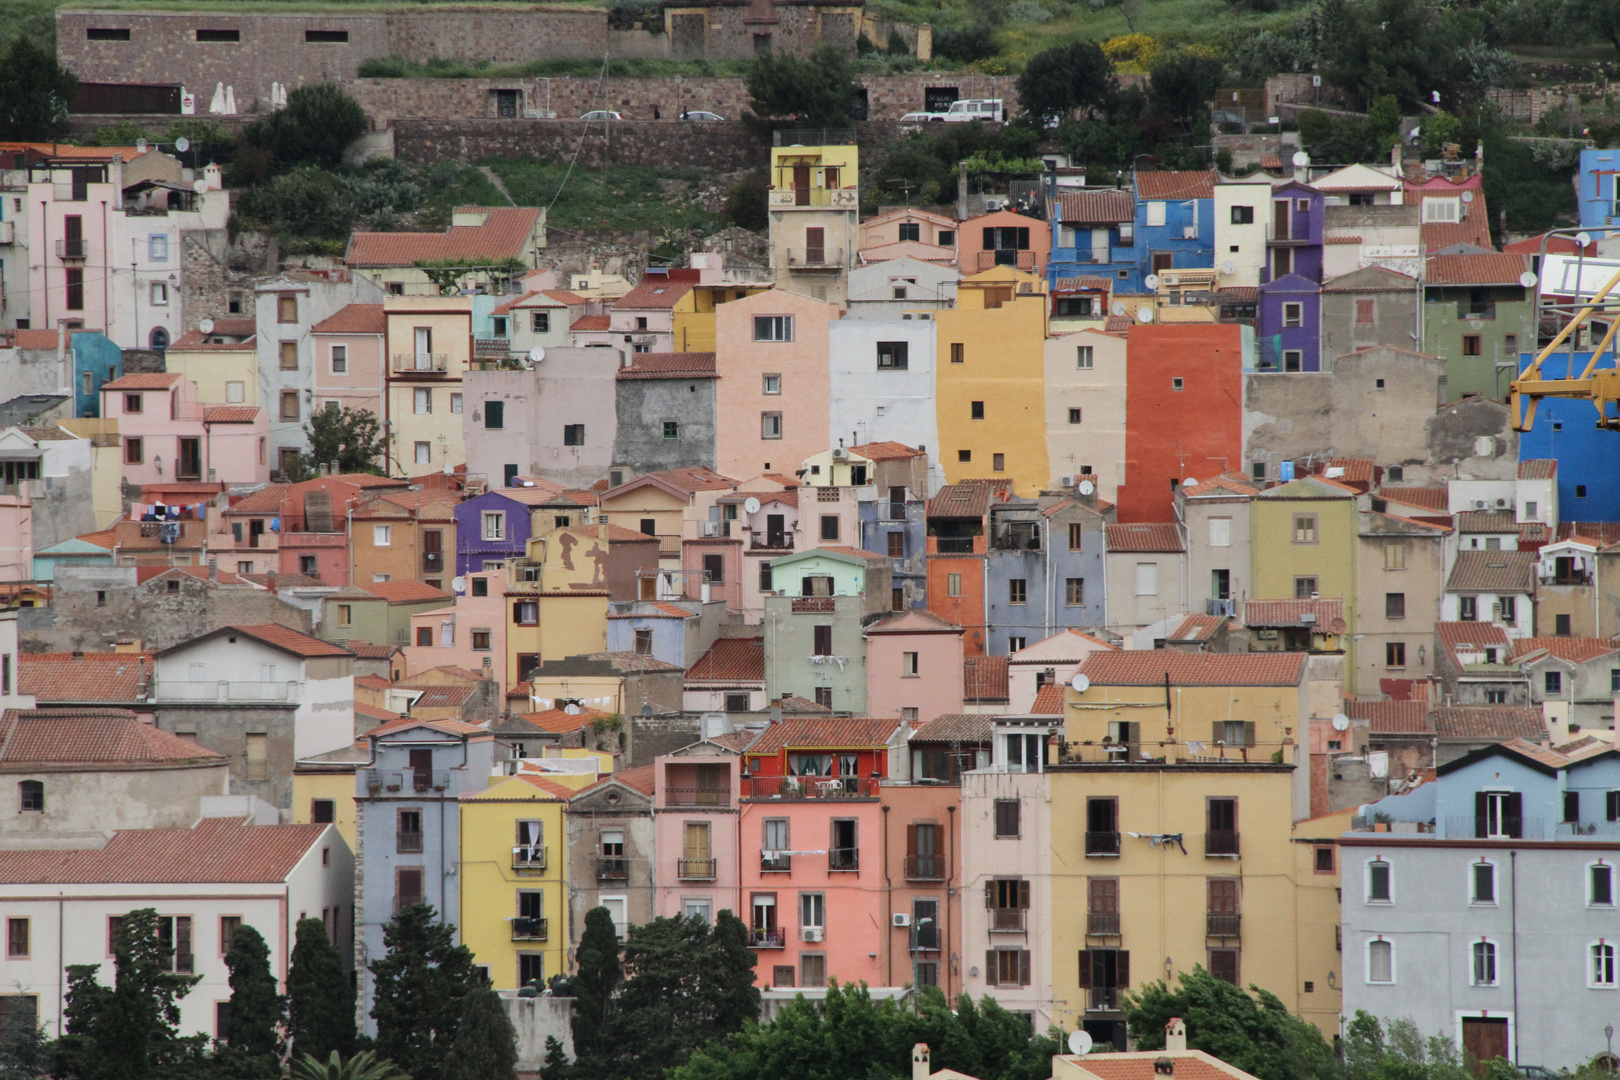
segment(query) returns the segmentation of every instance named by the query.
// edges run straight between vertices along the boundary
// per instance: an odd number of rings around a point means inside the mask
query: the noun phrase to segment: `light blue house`
[[[1100,626],[1105,623],[1104,523],[1101,514],[1077,501],[1013,499],[990,507],[989,539],[985,573],[986,652],[990,655],[1010,655],[1063,629]]]
[[[104,547],[80,537],[71,537],[56,544],[36,550],[33,555],[31,575],[35,581],[54,581],[58,566],[113,566],[113,554],[110,547]]]
[[[71,333],[70,344],[73,371],[74,417],[100,417],[100,392],[103,384],[120,376],[122,363],[122,349],[99,331],[77,330]]]
[[[1121,292],[1133,278],[1140,279],[1135,231],[1137,207],[1132,191],[1099,188],[1062,192],[1057,195],[1051,223],[1052,237],[1048,266],[1049,285],[1055,289],[1059,280],[1082,277],[1106,278]],[[1053,315],[1064,316],[1098,317],[1102,312],[1054,309]]]
[[[1620,189],[1617,185],[1617,174],[1620,170],[1620,148],[1585,148],[1580,153],[1578,177],[1578,209],[1579,223],[1584,227],[1600,227],[1610,225],[1620,225]]]
[[[486,730],[457,721],[401,720],[380,727],[369,733],[370,760],[356,770],[358,936],[361,941],[360,990],[368,1035],[376,1032],[370,1017],[375,982],[366,965],[385,955],[384,928],[399,910],[416,903],[431,903],[442,921],[461,926],[459,796],[483,791],[489,784],[495,757],[493,736]]]

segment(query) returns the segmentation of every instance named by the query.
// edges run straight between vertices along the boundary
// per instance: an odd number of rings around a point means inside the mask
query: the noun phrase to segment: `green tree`
[[[807,56],[800,57],[784,54],[768,54],[757,57],[750,64],[744,81],[749,94],[750,122],[759,129],[768,126],[770,122],[791,120],[810,128],[846,128],[852,123],[858,88],[854,78],[854,63],[843,52],[829,45],[822,45]]]
[[[1386,1029],[1376,1017],[1359,1009],[1346,1027],[1343,1043],[1344,1072],[1348,1080],[1469,1080],[1473,1075],[1453,1042],[1443,1035],[1424,1037],[1412,1021],[1404,1019],[1390,1022]],[[1510,1067],[1508,1076],[1516,1077],[1518,1072]],[[1486,1073],[1488,1079],[1495,1080],[1494,1074]]]
[[[1018,94],[1026,112],[1034,116],[1043,127],[1054,125],[1080,108],[1091,114],[1101,114],[1109,109],[1118,89],[1111,63],[1096,42],[1082,41],[1045,50],[1031,58],[1017,82]]]
[[[32,1010],[14,1009],[0,1027],[0,1080],[33,1080],[49,1071],[51,1063],[47,1040]]]
[[[1172,1017],[1180,1017],[1187,1023],[1189,1048],[1200,1049],[1263,1080],[1327,1080],[1336,1074],[1336,1063],[1331,1049],[1315,1026],[1289,1013],[1283,1003],[1271,993],[1252,986],[1253,996],[1239,987],[1217,980],[1200,966],[1181,974],[1175,990],[1162,981],[1152,982],[1125,998],[1124,1009],[1129,1027],[1141,1050],[1163,1048],[1165,1026]]]
[[[330,941],[324,921],[306,917],[298,922],[288,975],[288,1014],[287,1033],[295,1053],[324,1061],[334,1053],[346,1055],[353,1053],[355,1039],[354,996],[338,950]]]
[[[289,91],[287,105],[243,128],[239,141],[242,146],[253,147],[267,154],[278,167],[304,163],[330,168],[340,166],[345,148],[368,129],[368,122],[361,106],[335,83],[317,83]]]
[[[298,480],[307,479],[318,474],[321,465],[335,462],[339,473],[362,473],[381,474],[377,462],[386,452],[386,438],[377,417],[367,409],[338,408],[315,410],[303,427],[310,446],[309,452],[300,454],[295,465]]]
[[[609,1049],[616,1015],[615,999],[623,977],[617,934],[611,912],[606,907],[596,907],[586,913],[583,932],[576,953],[577,970],[573,980],[574,1008],[571,1023],[574,1055],[588,1069],[592,1069]]]
[[[517,1053],[515,1032],[500,997],[487,984],[472,989],[465,995],[463,1008],[454,1042],[444,1062],[443,1080],[516,1080]]]
[[[1224,66],[1220,60],[1184,49],[1165,52],[1152,62],[1150,73],[1149,102],[1153,112],[1185,123],[1206,114],[1208,104],[1213,100],[1224,75]]]
[[[77,91],[78,82],[74,75],[58,63],[54,54],[38,46],[28,36],[19,36],[13,39],[0,65],[0,141],[45,141],[59,139],[67,134],[69,109]]]
[[[413,1080],[410,1076],[401,1070],[391,1061],[380,1057],[373,1051],[364,1051],[345,1059],[334,1049],[324,1061],[307,1054],[292,1062],[290,1070],[291,1080]]]
[[[270,968],[268,947],[259,932],[250,925],[241,925],[235,932],[225,958],[231,989],[228,1018],[225,1030],[225,1057],[244,1075],[270,1075],[279,1070],[282,1046],[280,1031],[285,1016],[285,1001],[277,991],[277,981]]]
[[[1620,6],[1609,0],[1565,0],[1563,15],[1576,40],[1588,40],[1594,36],[1602,38],[1612,44],[1618,56],[1620,53]]]
[[[1424,155],[1428,158],[1439,158],[1446,144],[1458,142],[1461,136],[1462,125],[1458,118],[1442,110],[1424,119],[1421,124],[1421,133]]]
[[[69,1078],[87,1078],[95,1075],[93,1032],[95,1021],[109,1008],[112,991],[97,982],[98,964],[70,965],[65,968],[67,988],[64,1006],[65,1032],[52,1046],[56,1075]]]
[[[379,1054],[399,1064],[417,1080],[441,1080],[443,1060],[454,1043],[465,994],[481,984],[470,949],[456,944],[454,927],[440,921],[432,905],[418,904],[402,909],[384,929],[385,955],[369,965],[375,980],[375,996],[371,1014],[378,1024],[375,1045]]]

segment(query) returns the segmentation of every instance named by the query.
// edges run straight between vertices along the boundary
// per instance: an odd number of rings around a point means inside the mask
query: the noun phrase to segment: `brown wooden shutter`
[[[1030,909],[1030,881],[1021,879],[1018,883],[1018,908],[1025,910]]]
[[[914,824],[906,826],[906,854],[914,858],[918,853],[918,844],[917,840],[918,832],[918,826]]]
[[[1093,982],[1092,955],[1089,950],[1079,950],[1078,955],[1079,989],[1088,990],[1092,988]]]
[[[1019,986],[1028,986],[1031,982],[1031,953],[1027,950],[1020,950],[1018,954],[1019,958]]]
[[[1508,818],[1507,827],[1509,836],[1513,838],[1522,838],[1522,793],[1514,792],[1507,796],[1507,810]]]
[[[1124,989],[1130,987],[1129,960],[1129,952],[1125,950],[1119,950],[1117,954],[1117,988]]]
[[[999,986],[997,968],[997,955],[994,948],[986,951],[985,981],[988,986]]]

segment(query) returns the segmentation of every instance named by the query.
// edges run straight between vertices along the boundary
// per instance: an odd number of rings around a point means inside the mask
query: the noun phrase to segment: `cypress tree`
[[[443,1065],[443,1080],[516,1080],[517,1051],[516,1034],[500,998],[487,984],[469,991],[464,997],[464,1003],[453,1045]]]
[[[339,950],[330,942],[324,922],[314,917],[298,921],[288,977],[288,1034],[295,1054],[311,1056],[324,1063],[334,1051],[345,1057],[353,1053],[356,1034],[354,997]]]
[[[454,1042],[466,993],[481,984],[470,950],[454,943],[454,926],[437,921],[437,912],[429,904],[418,904],[402,909],[383,930],[387,954],[370,965],[376,983],[372,1016],[377,1022],[376,1048],[379,1055],[393,1061],[416,1080],[441,1080],[443,1059]]]
[[[577,972],[573,981],[575,1004],[571,1025],[575,1058],[589,1071],[609,1047],[615,1010],[615,997],[623,977],[616,929],[611,913],[606,907],[596,907],[586,913],[584,931],[576,951]]]
[[[285,1000],[278,994],[276,980],[270,969],[268,947],[259,932],[249,924],[237,927],[225,957],[231,991],[228,1016],[224,1034],[228,1050],[224,1057],[232,1060],[248,1075],[265,1075],[278,1071],[281,1048],[280,1028],[284,1018]]]

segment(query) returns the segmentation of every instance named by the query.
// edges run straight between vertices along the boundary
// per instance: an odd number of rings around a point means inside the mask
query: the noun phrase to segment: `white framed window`
[[[1094,347],[1089,345],[1076,347],[1077,357],[1077,368],[1081,370],[1092,370],[1094,365]]]
[[[1497,866],[1490,860],[1482,858],[1469,864],[1468,871],[1468,902],[1472,905],[1494,905],[1498,904],[1497,893]]]
[[[791,342],[793,338],[793,317],[786,315],[776,316],[754,316],[754,341],[759,342]]]
[[[494,540],[498,541],[504,539],[504,532],[505,512],[486,512],[482,514],[483,526],[483,536],[485,540]]]
[[[1395,953],[1393,942],[1379,936],[1366,942],[1366,982],[1370,984],[1393,984],[1396,980]]]
[[[1391,864],[1379,857],[1367,861],[1365,865],[1365,901],[1370,904],[1393,904],[1393,877]]]
[[[453,392],[450,396],[450,412],[453,414],[461,414],[463,411],[463,394]]]
[[[1498,986],[1497,961],[1498,948],[1497,943],[1487,938],[1482,938],[1470,944],[1470,981],[1473,986]]]
[[[152,262],[167,262],[169,257],[169,237],[165,234],[151,234],[148,238],[148,259]]]
[[[1428,197],[1423,200],[1423,221],[1454,223],[1460,221],[1460,197]]]
[[[418,388],[413,391],[414,405],[414,414],[431,414],[433,410],[432,405],[432,388]]]
[[[1301,327],[1303,323],[1303,304],[1296,302],[1283,303],[1283,326],[1288,327]]]
[[[1145,223],[1147,227],[1164,226],[1167,220],[1166,203],[1162,201],[1149,201],[1146,205],[1146,216]]]
[[[1157,563],[1151,562],[1136,563],[1135,572],[1135,595],[1140,596],[1157,596],[1158,570]]]
[[[535,333],[548,333],[550,330],[550,312],[531,312],[531,331]]]
[[[1587,975],[1589,988],[1616,990],[1615,944],[1604,939],[1600,939],[1588,945]]]
[[[1615,866],[1600,859],[1587,866],[1586,878],[1587,902],[1589,906],[1611,908],[1615,906]]]
[[[330,352],[331,364],[331,370],[333,374],[347,374],[347,345],[333,345]]]
[[[1223,517],[1211,517],[1209,521],[1209,547],[1231,547],[1231,519]]]
[[[414,461],[418,464],[431,464],[431,443],[428,441],[416,441],[414,444]]]
[[[373,543],[374,547],[387,547],[391,546],[391,525],[381,524],[374,524],[373,529]]]
[[[226,381],[226,395],[227,403],[238,404],[245,402],[245,383],[241,381]]]
[[[151,282],[150,287],[150,305],[155,306],[167,306],[169,302],[169,294],[167,282]]]
[[[782,391],[781,386],[781,374],[765,374],[763,377],[763,394],[768,395],[780,395]]]
[[[782,439],[782,424],[783,414],[778,412],[761,413],[761,438],[766,439]]]

